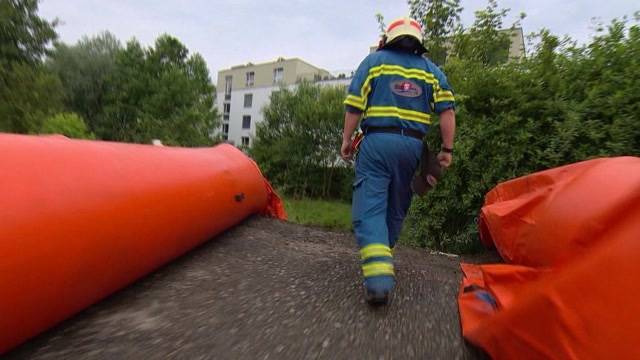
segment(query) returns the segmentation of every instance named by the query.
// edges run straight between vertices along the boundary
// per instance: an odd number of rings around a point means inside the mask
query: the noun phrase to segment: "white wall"
[[[231,105],[230,111],[228,140],[237,146],[241,146],[241,138],[244,136],[250,136],[250,145],[253,144],[253,139],[256,133],[256,125],[263,121],[262,109],[268,104],[272,92],[279,89],[279,87],[263,87],[256,88],[232,90],[230,103]],[[324,86],[337,85],[343,85],[348,86],[351,80],[350,79],[328,80],[317,83]],[[217,93],[217,107],[222,117],[224,109],[223,105],[224,101],[224,88],[222,91]],[[249,93],[253,94],[253,100],[251,108],[244,108],[244,95]],[[245,115],[251,115],[251,125],[250,129],[242,129],[242,122]],[[222,131],[220,127],[213,132],[218,133]],[[289,89],[295,88],[295,85],[289,85]]]
[[[269,96],[273,90],[273,87],[265,87],[263,88],[255,88],[232,91],[229,128],[229,140],[234,141],[235,145],[240,145],[242,136],[255,137],[257,123],[263,121],[262,108],[269,100]],[[244,98],[245,94],[252,94],[253,98],[252,103],[250,108],[244,108]],[[242,122],[245,115],[251,116],[251,125],[249,129],[242,129]]]

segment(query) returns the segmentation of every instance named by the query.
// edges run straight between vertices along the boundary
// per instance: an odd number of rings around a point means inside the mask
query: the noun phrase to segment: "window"
[[[252,72],[247,72],[246,75],[246,86],[249,87],[254,85],[254,80],[255,74],[252,70]]]
[[[223,120],[227,120],[228,122],[230,115],[230,103],[224,103],[223,106]]]
[[[242,146],[247,147],[250,145],[250,138],[245,136],[241,137],[241,140]]]
[[[242,128],[245,129],[250,129],[251,125],[251,116],[249,115],[245,115],[244,117],[243,115]]]
[[[232,90],[232,76],[228,75],[229,76],[225,76],[225,99],[230,99]]]
[[[224,134],[223,133],[222,138],[224,141],[228,141],[228,134]]]
[[[227,135],[229,132],[229,124],[223,124],[222,126],[222,130],[223,134]]]
[[[273,72],[273,80],[274,84],[280,82],[282,82],[284,78],[284,72],[282,67],[278,68],[275,68]]]
[[[251,108],[252,106],[252,101],[253,97],[252,94],[245,94],[244,97],[244,108]]]

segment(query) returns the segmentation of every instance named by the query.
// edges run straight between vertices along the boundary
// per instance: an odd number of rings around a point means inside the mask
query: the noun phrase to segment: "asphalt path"
[[[483,357],[464,342],[461,336],[456,300],[460,277],[459,258],[430,254],[424,250],[397,247],[395,252],[398,283],[393,303],[387,307],[371,308],[363,300],[357,252],[352,234],[307,227],[259,217],[254,217],[41,335],[31,340],[7,355],[8,359],[337,359],[475,359]]]

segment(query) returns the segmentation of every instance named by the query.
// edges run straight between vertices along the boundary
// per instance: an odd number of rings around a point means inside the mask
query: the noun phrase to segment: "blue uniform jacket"
[[[347,107],[347,111],[364,113],[361,129],[365,130],[369,126],[390,126],[414,129],[426,134],[429,128],[432,113],[440,113],[448,109],[454,108],[455,101],[453,92],[443,72],[428,59],[421,56],[390,50],[380,50],[368,55],[359,66],[349,87],[347,97],[344,103]]]

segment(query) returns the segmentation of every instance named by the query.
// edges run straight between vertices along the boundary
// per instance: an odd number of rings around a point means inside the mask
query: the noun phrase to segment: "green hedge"
[[[453,167],[448,171],[444,179],[428,197],[414,201],[407,223],[410,237],[422,246],[454,252],[470,252],[478,249],[476,218],[485,193],[502,181],[545,169],[596,157],[640,154],[640,26],[627,27],[624,23],[615,21],[607,33],[599,36],[584,47],[568,46],[546,32],[542,33],[537,50],[527,60],[491,67],[474,62],[457,59],[450,60],[444,69],[457,91],[458,106],[457,113],[458,126]],[[428,140],[432,146],[438,146],[439,134],[435,128]]]

